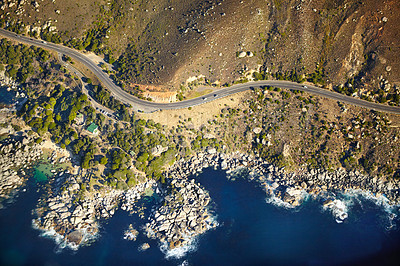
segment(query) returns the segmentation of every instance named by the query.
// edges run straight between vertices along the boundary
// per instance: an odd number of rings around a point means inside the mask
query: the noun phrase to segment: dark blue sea
[[[266,193],[254,183],[240,178],[233,181],[228,180],[224,172],[207,169],[196,178],[208,191],[214,201],[213,208],[220,225],[197,239],[191,250],[180,258],[172,257],[160,251],[157,241],[148,239],[141,233],[135,242],[124,240],[123,233],[131,223],[138,229],[145,221],[134,215],[132,216],[121,210],[117,211],[113,218],[103,224],[99,238],[89,246],[82,247],[77,251],[66,249],[60,250],[52,239],[39,236],[40,232],[32,228],[33,209],[45,185],[30,180],[25,192],[21,192],[15,201],[6,205],[5,209],[0,210],[0,265],[7,265],[182,265],[358,265],[400,265],[400,232],[397,225],[398,221],[384,206],[378,205],[372,200],[357,196],[349,206],[349,217],[344,223],[338,224],[330,212],[322,210],[320,200],[307,199],[299,208],[289,209],[266,203]],[[145,242],[150,243],[150,250],[138,251],[140,245]]]
[[[11,90],[9,91],[8,92],[6,87],[1,87],[0,85],[0,103],[6,104],[10,104],[14,103],[16,94],[15,92]]]

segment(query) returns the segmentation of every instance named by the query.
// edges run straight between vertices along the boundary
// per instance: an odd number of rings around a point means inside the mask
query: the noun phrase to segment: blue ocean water
[[[11,104],[15,102],[15,98],[16,94],[14,91],[11,90],[9,91],[8,92],[6,87],[0,87],[0,103],[7,104]]]
[[[172,257],[167,258],[160,248],[156,240],[150,240],[141,233],[135,242],[124,240],[123,233],[131,223],[136,229],[146,222],[135,215],[131,216],[120,210],[108,221],[104,223],[98,239],[89,246],[81,247],[77,252],[68,249],[58,250],[53,240],[39,236],[39,231],[32,229],[31,221],[33,217],[32,211],[45,184],[38,184],[31,180],[27,187],[27,192],[21,193],[18,199],[0,212],[0,265],[178,265],[182,264],[193,265],[334,265],[343,264],[384,265],[399,262],[400,230],[395,228],[387,231],[388,219],[388,211],[369,200],[360,198],[349,207],[349,218],[343,223],[338,225],[330,212],[322,210],[320,201],[310,199],[297,209],[287,209],[266,203],[266,194],[253,183],[240,178],[235,181],[229,181],[224,172],[207,169],[196,178],[209,192],[214,201],[213,208],[220,226],[199,237],[195,242],[192,250],[179,259]],[[139,251],[139,246],[146,241],[152,247],[145,251]],[[140,204],[149,204],[147,198]]]

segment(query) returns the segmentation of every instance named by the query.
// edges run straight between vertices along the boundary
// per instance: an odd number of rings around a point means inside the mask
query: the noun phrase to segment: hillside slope
[[[128,84],[152,84],[175,90],[183,83],[203,74],[208,83],[217,82],[222,84],[236,80],[249,70],[259,70],[268,73],[295,71],[299,74],[317,73],[316,81],[329,87],[344,84],[348,81],[359,89],[349,91],[368,95],[372,90],[377,94],[395,93],[397,88],[384,84],[397,85],[400,73],[399,57],[400,7],[396,1],[386,1],[368,0],[364,1],[296,0],[287,1],[275,0],[260,0],[242,1],[238,0],[176,1],[165,0],[153,1],[105,0],[87,1],[66,0],[62,1],[47,0],[27,2],[22,0],[2,1],[0,17],[2,26],[11,29],[25,31],[48,38],[54,35],[54,39],[78,48],[94,51],[101,54],[114,63],[121,79]]]

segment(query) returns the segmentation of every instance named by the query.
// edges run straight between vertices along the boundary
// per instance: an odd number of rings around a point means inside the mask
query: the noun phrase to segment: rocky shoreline
[[[36,210],[35,210],[37,218],[33,220],[34,227],[44,232],[48,232],[51,237],[60,239],[60,242],[76,249],[81,245],[87,244],[92,239],[96,237],[100,227],[100,221],[111,218],[120,205],[123,210],[132,212],[135,210],[137,201],[142,197],[146,189],[152,189],[156,185],[155,181],[150,180],[125,191],[121,190],[106,188],[93,192],[85,192],[82,196],[78,192],[80,189],[80,181],[78,176],[64,173],[59,174],[55,181],[63,184],[57,191],[45,198],[41,199]]]
[[[11,135],[6,139],[1,142],[0,151],[0,208],[2,208],[2,204],[4,201],[12,199],[13,197],[23,185],[26,181],[25,174],[26,176],[25,169],[30,167],[32,163],[38,160],[42,157],[43,152],[40,145],[33,142],[33,139],[24,132],[21,136],[17,135]]]
[[[282,205],[289,208],[298,207],[308,195],[324,198],[323,208],[330,211],[338,223],[342,223],[347,217],[347,209],[344,202],[331,196],[333,192],[360,191],[369,192],[377,198],[381,197],[391,205],[396,205],[400,203],[400,198],[398,193],[400,185],[397,181],[381,179],[364,175],[356,171],[347,171],[340,169],[333,171],[300,169],[296,172],[289,172],[282,168],[276,167],[259,158],[237,152],[231,154],[217,153],[215,149],[210,149],[205,152],[200,152],[187,159],[181,159],[171,166],[164,172],[167,182],[166,188],[162,192],[162,205],[158,208],[154,209],[145,228],[148,237],[158,239],[167,250],[171,250],[189,245],[195,237],[218,225],[210,207],[211,199],[206,190],[199,185],[195,179],[188,179],[189,176],[196,175],[204,169],[209,167],[224,170],[228,173],[228,177],[233,179],[237,176],[244,176],[254,181],[264,190],[271,201],[277,201]]]
[[[193,239],[218,225],[210,204],[212,200],[206,190],[194,179],[188,177],[194,175],[209,167],[224,170],[228,173],[228,177],[233,179],[239,176],[245,176],[259,185],[272,200],[277,200],[289,207],[295,207],[301,204],[306,195],[325,197],[324,208],[331,211],[338,223],[347,218],[346,208],[341,201],[328,196],[330,191],[362,190],[370,192],[377,197],[382,195],[391,205],[400,204],[399,189],[399,181],[367,176],[355,171],[348,172],[342,169],[332,171],[300,169],[296,172],[289,172],[252,156],[238,152],[230,154],[218,153],[214,148],[206,151],[198,153],[187,159],[178,160],[164,172],[166,182],[162,184],[151,179],[128,190],[112,189],[106,186],[90,191],[82,190],[83,178],[66,170],[56,173],[52,181],[52,191],[40,200],[35,211],[36,217],[33,221],[33,227],[43,232],[48,237],[55,238],[59,245],[76,249],[88,243],[97,236],[102,221],[112,217],[118,208],[132,213],[139,212],[137,201],[150,189],[157,194],[158,201],[154,206],[146,224],[142,229],[149,238],[158,239],[161,245],[170,250],[190,245]],[[5,139],[0,147],[1,200],[7,199],[12,191],[16,191],[23,183],[23,170],[18,170],[26,167],[43,156],[42,145],[37,144],[26,134]],[[132,240],[136,239],[138,231],[129,228],[127,237]],[[49,159],[53,162],[57,162],[54,153]]]
[[[162,243],[166,243],[169,249],[172,249],[187,245],[192,239],[201,234],[218,225],[214,216],[210,210],[209,206],[211,199],[207,191],[194,181],[186,178],[175,178],[170,180],[168,188],[163,194],[163,204],[155,210],[150,218],[150,222],[146,224],[145,229],[149,238],[157,238]]]
[[[33,220],[33,227],[45,233],[41,235],[56,239],[60,246],[68,246],[73,249],[77,249],[81,245],[85,245],[95,238],[101,225],[101,221],[111,218],[118,208],[131,213],[138,213],[139,211],[137,203],[149,188],[157,194],[159,199],[148,219],[150,221],[142,228],[147,237],[157,239],[163,244],[167,244],[169,249],[181,247],[191,242],[193,238],[218,225],[209,207],[211,199],[206,190],[194,181],[186,178],[178,179],[169,179],[167,184],[160,185],[155,180],[150,180],[125,191],[121,190],[106,188],[93,192],[85,192],[82,198],[79,194],[80,181],[78,176],[61,172],[54,181],[59,189],[49,196],[41,199],[35,211],[37,218]],[[135,240],[138,232],[132,228],[128,228],[124,237],[130,240]]]
[[[400,196],[399,194],[400,182],[396,180],[386,180],[382,178],[368,176],[356,171],[347,171],[343,169],[339,169],[335,171],[329,171],[320,169],[308,171],[307,169],[300,169],[295,172],[288,172],[283,168],[279,168],[259,158],[237,152],[231,154],[217,153],[214,148],[207,151],[195,154],[187,160],[181,159],[169,168],[165,173],[167,177],[178,178],[185,178],[191,175],[195,175],[202,171],[204,168],[211,167],[224,170],[230,175],[237,173],[242,169],[248,172],[248,178],[259,183],[268,194],[277,197],[292,206],[298,206],[306,193],[316,196],[329,191],[336,191],[359,190],[371,192],[377,197],[383,196],[386,197],[391,205],[395,205],[400,204]]]

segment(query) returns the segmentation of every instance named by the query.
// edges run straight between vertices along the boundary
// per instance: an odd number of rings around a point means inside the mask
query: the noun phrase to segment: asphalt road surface
[[[114,119],[114,111],[104,106],[99,103],[93,98],[91,96],[88,90],[88,84],[84,82],[82,78],[84,77],[83,74],[76,69],[70,64],[62,60],[62,53],[58,53],[58,58],[62,65],[72,73],[78,77],[80,81],[80,86],[82,90],[82,92],[86,94],[91,104],[96,110],[113,119]]]
[[[122,102],[131,105],[134,110],[144,112],[152,112],[162,110],[187,108],[193,106],[198,105],[250,89],[251,87],[270,86],[278,87],[284,89],[299,90],[342,102],[378,111],[400,114],[400,107],[384,105],[370,102],[323,89],[312,85],[305,85],[288,81],[266,80],[239,84],[217,90],[209,94],[199,97],[183,101],[171,103],[155,103],[139,99],[118,87],[105,72],[85,55],[77,51],[67,47],[47,42],[16,34],[0,28],[0,35],[18,41],[31,45],[39,46],[45,49],[52,50],[67,55],[83,64],[95,74],[104,86],[110,90],[113,96]]]

